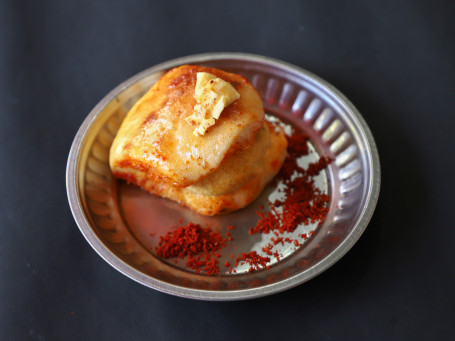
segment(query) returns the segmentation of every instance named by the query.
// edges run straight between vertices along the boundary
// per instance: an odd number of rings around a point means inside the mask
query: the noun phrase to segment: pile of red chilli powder
[[[297,248],[301,245],[301,240],[306,240],[309,236],[305,233],[299,233],[300,240],[290,236],[297,228],[311,224],[322,224],[328,212],[330,196],[322,192],[315,184],[315,177],[328,166],[332,160],[326,157],[320,157],[316,162],[310,163],[305,169],[300,166],[298,160],[310,154],[308,135],[295,130],[287,136],[288,142],[288,156],[272,185],[281,184],[279,198],[268,202],[268,208],[261,207],[257,212],[258,220],[255,226],[249,227],[249,234],[269,234],[269,243],[261,248],[261,253],[254,251],[240,253],[236,256],[231,254],[232,261],[227,261],[222,265],[226,268],[223,272],[236,273],[238,266],[247,266],[249,272],[269,268],[273,258],[278,262],[282,256],[275,246],[289,244]],[[233,240],[230,232],[236,226],[228,226],[226,234],[222,234],[218,231],[191,222],[184,226],[180,226],[161,237],[156,250],[157,256],[163,259],[176,258],[185,259],[188,267],[198,273],[202,273],[206,275],[220,275],[220,266],[219,261],[221,257],[220,250]],[[314,233],[313,229],[310,234]]]

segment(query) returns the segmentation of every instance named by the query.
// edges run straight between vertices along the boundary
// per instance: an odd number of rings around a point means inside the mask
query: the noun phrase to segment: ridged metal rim
[[[66,178],[66,185],[69,204],[74,218],[82,234],[97,253],[107,262],[116,269],[132,279],[144,285],[169,294],[193,299],[223,301],[256,298],[287,290],[313,278],[333,265],[350,250],[365,230],[374,212],[379,195],[381,178],[380,173],[380,164],[378,152],[372,133],[360,113],[350,101],[338,90],[326,81],[306,70],[288,63],[267,57],[243,53],[207,53],[188,56],[171,60],[147,69],[130,78],[116,87],[103,98],[94,108],[83,122],[74,139],[71,147],[67,163]],[[153,278],[135,269],[112,253],[110,249],[101,241],[91,227],[84,214],[77,185],[78,159],[87,132],[105,106],[115,97],[126,88],[150,74],[184,64],[201,63],[226,59],[254,62],[271,65],[298,74],[303,74],[338,99],[340,103],[347,107],[366,145],[370,172],[366,204],[351,232],[339,246],[330,254],[307,271],[296,275],[280,282],[256,288],[252,288],[245,290],[221,291],[192,289],[166,283]]]

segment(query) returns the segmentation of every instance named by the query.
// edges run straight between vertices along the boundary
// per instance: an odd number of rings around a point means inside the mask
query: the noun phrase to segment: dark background
[[[453,340],[455,334],[454,175],[454,151],[455,33],[453,1],[209,1],[202,3],[191,1],[0,1],[0,340],[270,340]],[[76,226],[67,203],[65,184],[66,159],[75,133],[86,116],[99,100],[119,83],[148,67],[167,60],[196,53],[217,51],[246,52],[277,58],[304,68],[322,77],[340,89],[360,110],[376,138],[382,165],[382,186],[378,206],[367,230],[350,252],[334,266],[318,277],[289,291],[256,300],[234,302],[204,302],[169,296],[137,284],[112,268],[93,251]]]

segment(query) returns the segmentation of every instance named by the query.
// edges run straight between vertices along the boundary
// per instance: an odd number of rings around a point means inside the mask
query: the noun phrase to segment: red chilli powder
[[[317,222],[320,224],[324,221],[328,212],[328,205],[330,201],[330,196],[323,194],[319,188],[315,186],[313,177],[317,175],[329,165],[332,160],[326,157],[321,157],[317,162],[311,163],[304,169],[298,165],[298,159],[310,153],[307,142],[309,138],[305,134],[294,131],[291,136],[288,136],[288,151],[289,155],[274,182],[282,181],[285,186],[283,190],[284,198],[269,202],[270,211],[260,210],[256,212],[259,217],[257,225],[249,229],[249,234],[262,233],[267,234],[272,231],[277,238],[271,238],[269,244],[261,250],[268,255],[274,255],[279,262],[279,254],[276,252],[272,252],[273,247],[279,243],[292,243],[296,247],[300,246],[299,241],[280,237],[278,235],[288,232],[292,232],[301,224],[306,225]]]
[[[160,241],[156,250],[159,257],[164,259],[176,257],[181,259],[188,257],[186,265],[197,272],[203,271],[208,275],[212,275],[219,274],[218,259],[221,255],[217,252],[225,246],[226,240],[218,231],[213,231],[209,228],[202,228],[199,224],[190,223],[166,234],[160,237]]]
[[[264,269],[269,268],[266,264],[270,262],[270,258],[261,256],[255,251],[252,251],[248,253],[243,253],[239,254],[235,261],[234,266],[235,267],[237,267],[240,263],[240,265],[244,265],[246,263],[250,265],[249,270],[247,271],[251,272],[255,270],[258,270],[262,268]],[[232,271],[230,268],[230,272]]]

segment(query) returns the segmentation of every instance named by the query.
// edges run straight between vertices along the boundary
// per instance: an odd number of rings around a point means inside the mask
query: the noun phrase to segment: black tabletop
[[[0,224],[0,340],[284,340],[450,340],[455,336],[455,258],[453,245],[455,238],[453,198],[455,168],[453,142],[455,76],[454,3],[450,1],[226,1],[222,2],[168,1],[0,1]],[[289,62],[321,76],[342,91],[361,112],[372,131],[379,149],[382,171],[382,188],[377,208],[365,233],[345,257],[321,275],[293,289],[267,297],[239,302],[205,302],[171,296],[140,285],[115,270],[97,255],[80,233],[69,209],[65,186],[66,159],[75,133],[86,116],[99,100],[122,81],[149,67],[173,58],[199,53],[221,51],[255,53]]]

